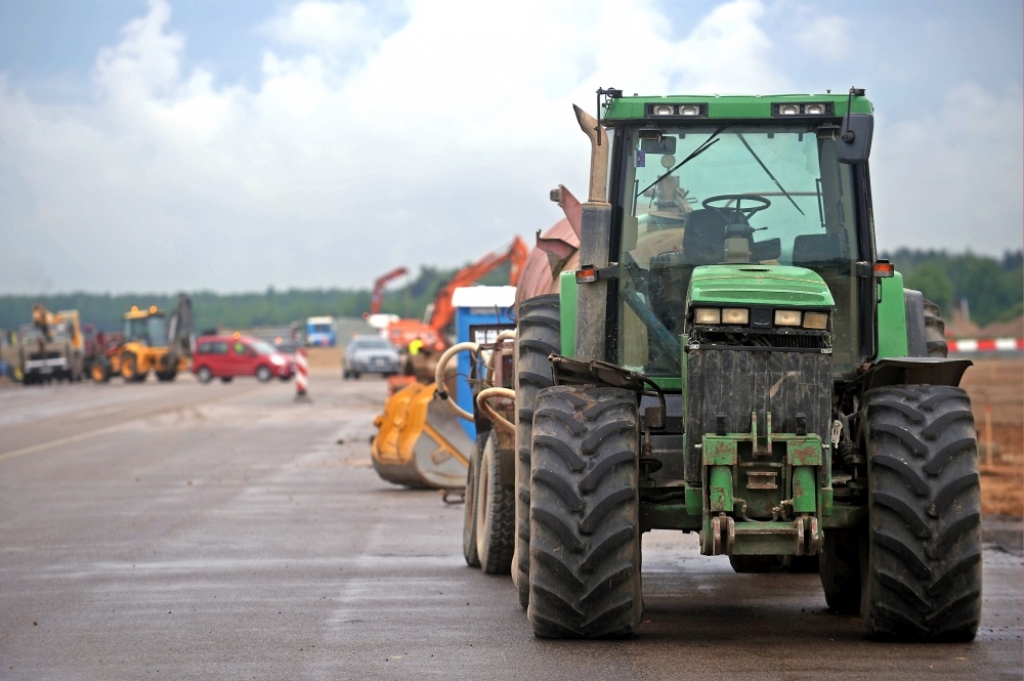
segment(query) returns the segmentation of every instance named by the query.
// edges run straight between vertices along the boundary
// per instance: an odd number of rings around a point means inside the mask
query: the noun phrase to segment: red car
[[[206,383],[216,377],[227,383],[235,376],[255,376],[261,381],[268,381],[275,376],[283,380],[289,380],[295,373],[295,363],[292,356],[280,352],[272,345],[262,340],[235,334],[231,336],[202,336],[197,339],[195,352],[192,361],[192,370],[200,382]]]

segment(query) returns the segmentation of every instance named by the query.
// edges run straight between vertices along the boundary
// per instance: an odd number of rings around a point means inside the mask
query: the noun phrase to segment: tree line
[[[1009,321],[1020,317],[1024,311],[1024,251],[1006,252],[1001,259],[969,253],[957,254],[931,250],[923,251],[904,248],[882,256],[889,258],[903,275],[905,287],[918,290],[940,307],[947,318],[961,301],[966,301],[972,321],[981,326],[997,321]]]
[[[1010,320],[1021,316],[1024,296],[1024,255],[1023,251],[1008,252],[1001,258],[965,253],[901,249],[881,256],[890,259],[904,276],[904,286],[922,291],[927,298],[937,303],[947,317],[961,300],[967,301],[972,319],[980,326],[996,321]],[[311,316],[360,317],[370,309],[371,289],[294,289],[278,291],[271,287],[264,292],[225,294],[206,291],[191,292],[197,329],[226,329],[289,325]],[[79,309],[83,322],[93,323],[98,329],[109,331],[120,328],[122,315],[134,305],[170,309],[175,304],[177,293],[143,294],[97,294],[80,292],[37,296],[0,295],[0,329],[15,329],[31,320],[32,303],[39,302],[50,310]],[[428,304],[432,303],[439,288],[455,274],[456,270],[425,266],[402,286],[388,288],[381,310],[407,318],[422,318]],[[507,263],[481,280],[482,284],[501,285],[508,281]]]
[[[269,286],[265,292],[222,294],[208,291],[186,292],[191,297],[196,330],[219,329],[242,329],[270,326],[286,326],[311,316],[360,317],[369,312],[372,293],[370,289],[292,289],[281,292]],[[68,294],[28,295],[0,295],[0,329],[18,329],[22,324],[31,323],[32,303],[40,303],[52,311],[78,309],[83,323],[92,323],[98,330],[113,331],[121,328],[123,314],[135,306],[142,308],[154,305],[163,310],[172,310],[177,303],[178,292],[122,294],[76,292]],[[428,305],[434,300],[440,287],[456,273],[457,269],[444,269],[425,266],[403,286],[388,289],[383,299],[382,312],[396,314],[404,318],[422,318]],[[508,283],[508,265],[497,269],[478,283],[499,285]]]

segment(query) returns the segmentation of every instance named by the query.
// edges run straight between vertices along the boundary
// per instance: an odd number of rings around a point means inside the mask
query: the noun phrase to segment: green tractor
[[[580,226],[580,268],[560,275],[559,292],[522,303],[516,342],[516,541],[513,574],[534,633],[545,638],[635,635],[641,623],[641,534],[655,528],[699,533],[701,554],[727,556],[737,572],[780,570],[818,571],[831,610],[861,615],[871,636],[884,640],[972,640],[979,624],[982,599],[981,513],[976,434],[969,396],[957,386],[970,361],[947,358],[938,308],[904,285],[890,263],[877,257],[868,166],[874,110],[862,89],[820,95],[627,97],[617,90],[598,90],[598,120],[577,109],[577,119],[592,143],[590,190]]]

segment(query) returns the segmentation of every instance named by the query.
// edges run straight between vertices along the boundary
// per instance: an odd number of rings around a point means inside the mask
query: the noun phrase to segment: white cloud
[[[152,0],[148,14],[126,26],[120,43],[99,53],[93,73],[94,101],[89,107],[40,104],[0,78],[0,193],[5,192],[4,172],[18,177],[17,187],[31,195],[0,214],[0,238],[25,260],[45,252],[44,271],[28,278],[0,265],[0,290],[33,292],[51,282],[55,290],[259,290],[265,287],[368,287],[377,275],[397,265],[455,266],[477,258],[518,234],[528,237],[560,218],[560,211],[546,200],[547,190],[561,182],[583,196],[590,148],[571,115],[572,102],[593,110],[597,86],[621,87],[628,93],[793,91],[790,79],[773,65],[774,40],[760,27],[766,6],[754,0],[737,0],[680,20],[692,29],[676,39],[653,0],[620,3],[612,0],[522,0],[513,10],[469,0],[408,0],[402,25],[385,30],[375,11],[354,3],[304,0],[266,22],[263,31],[271,40],[262,58],[259,87],[218,86],[210,67],[185,71],[186,37],[168,31],[169,4]],[[896,177],[938,165],[908,143],[918,135],[940,159],[952,154],[967,168],[994,150],[1012,172],[1013,153],[973,141],[980,132],[948,113],[929,123],[891,123],[909,127],[892,135],[880,124],[875,149]],[[883,189],[876,204],[887,217],[901,210],[901,197]],[[1012,123],[1013,107],[997,98],[1001,121]],[[882,152],[890,142],[906,152]]]
[[[381,32],[364,6],[356,2],[346,1],[336,3],[323,0],[305,0],[280,13],[261,27],[264,34],[282,43],[327,53],[358,51],[364,50],[378,43],[381,38]]]

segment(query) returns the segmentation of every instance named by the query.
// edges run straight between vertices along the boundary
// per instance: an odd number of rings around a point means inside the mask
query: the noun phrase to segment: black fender
[[[858,379],[862,384],[863,390],[892,385],[911,384],[958,386],[966,369],[974,364],[970,359],[956,359],[925,357],[902,357],[878,360],[870,365]]]

